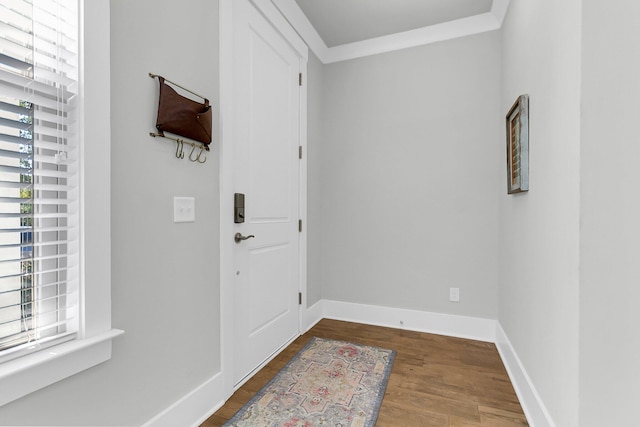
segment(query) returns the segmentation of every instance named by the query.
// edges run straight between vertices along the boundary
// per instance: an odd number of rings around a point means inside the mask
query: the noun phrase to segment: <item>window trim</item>
[[[124,333],[111,327],[111,285],[110,198],[103,195],[110,194],[110,9],[109,0],[79,0],[80,20],[80,94],[80,120],[81,126],[80,157],[80,195],[80,329],[76,340],[63,343],[20,358],[8,361],[0,365],[0,406],[110,359],[111,355],[112,339]]]

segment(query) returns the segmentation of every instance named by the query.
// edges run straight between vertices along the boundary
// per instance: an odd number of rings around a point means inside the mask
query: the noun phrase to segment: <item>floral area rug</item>
[[[374,347],[314,337],[284,368],[224,425],[228,427],[311,427],[321,426],[342,427],[374,427],[379,409],[386,387],[395,355],[395,351]]]

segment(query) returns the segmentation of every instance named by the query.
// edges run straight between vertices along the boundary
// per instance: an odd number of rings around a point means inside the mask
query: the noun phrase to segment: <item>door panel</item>
[[[300,61],[296,53],[247,0],[234,1],[234,112],[233,116],[234,154],[234,192],[245,193],[245,223],[235,225],[235,232],[255,236],[234,246],[234,266],[236,270],[234,313],[235,319],[234,379],[237,384],[287,342],[299,334],[299,238],[297,228],[299,205],[299,162],[297,154],[300,124],[299,88],[297,79]]]
[[[291,74],[295,75],[298,65],[293,66],[280,56],[276,46],[267,42],[252,28],[250,32],[251,59],[250,70],[251,99],[250,106],[251,133],[249,137],[250,145],[249,149],[251,173],[251,188],[253,192],[251,217],[253,221],[290,221],[292,163],[290,155],[292,148],[291,121],[293,108],[297,109],[298,105],[291,105],[292,96]]]
[[[290,290],[288,285],[291,281],[289,266],[291,258],[290,247],[287,243],[282,245],[273,245],[269,247],[250,250],[249,262],[250,280],[251,285],[249,294],[250,312],[250,320],[249,331],[252,336],[271,324],[280,317],[286,315],[289,310]]]

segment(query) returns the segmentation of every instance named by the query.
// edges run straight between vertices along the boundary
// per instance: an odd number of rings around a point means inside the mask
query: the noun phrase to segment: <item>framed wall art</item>
[[[529,95],[520,95],[509,111],[506,116],[506,133],[507,167],[507,184],[508,194],[524,192],[529,190]]]

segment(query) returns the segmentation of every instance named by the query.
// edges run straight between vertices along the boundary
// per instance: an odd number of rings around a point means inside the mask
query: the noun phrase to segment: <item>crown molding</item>
[[[486,13],[413,30],[332,47],[328,47],[294,0],[271,0],[281,13],[316,55],[322,63],[326,64],[393,51],[462,37],[500,29],[509,5],[510,0],[493,0],[491,11]]]
[[[493,0],[491,11],[490,13],[494,15],[498,21],[501,28],[503,22],[511,0]]]
[[[491,13],[483,14],[413,30],[337,46],[328,49],[328,53],[325,57],[325,63],[331,63],[419,46],[499,29],[498,22]]]
[[[279,32],[284,36],[286,40],[296,51],[300,57],[307,61],[308,59],[308,50],[307,45],[305,42],[297,32],[295,26],[286,20],[288,20],[286,16],[275,7],[273,2],[269,0],[250,0],[256,7]],[[297,5],[294,0],[293,3]]]
[[[326,45],[316,30],[295,1],[296,0],[271,0],[272,2],[284,17],[300,36],[304,41],[320,60],[324,63],[323,58],[327,56],[329,48]]]

